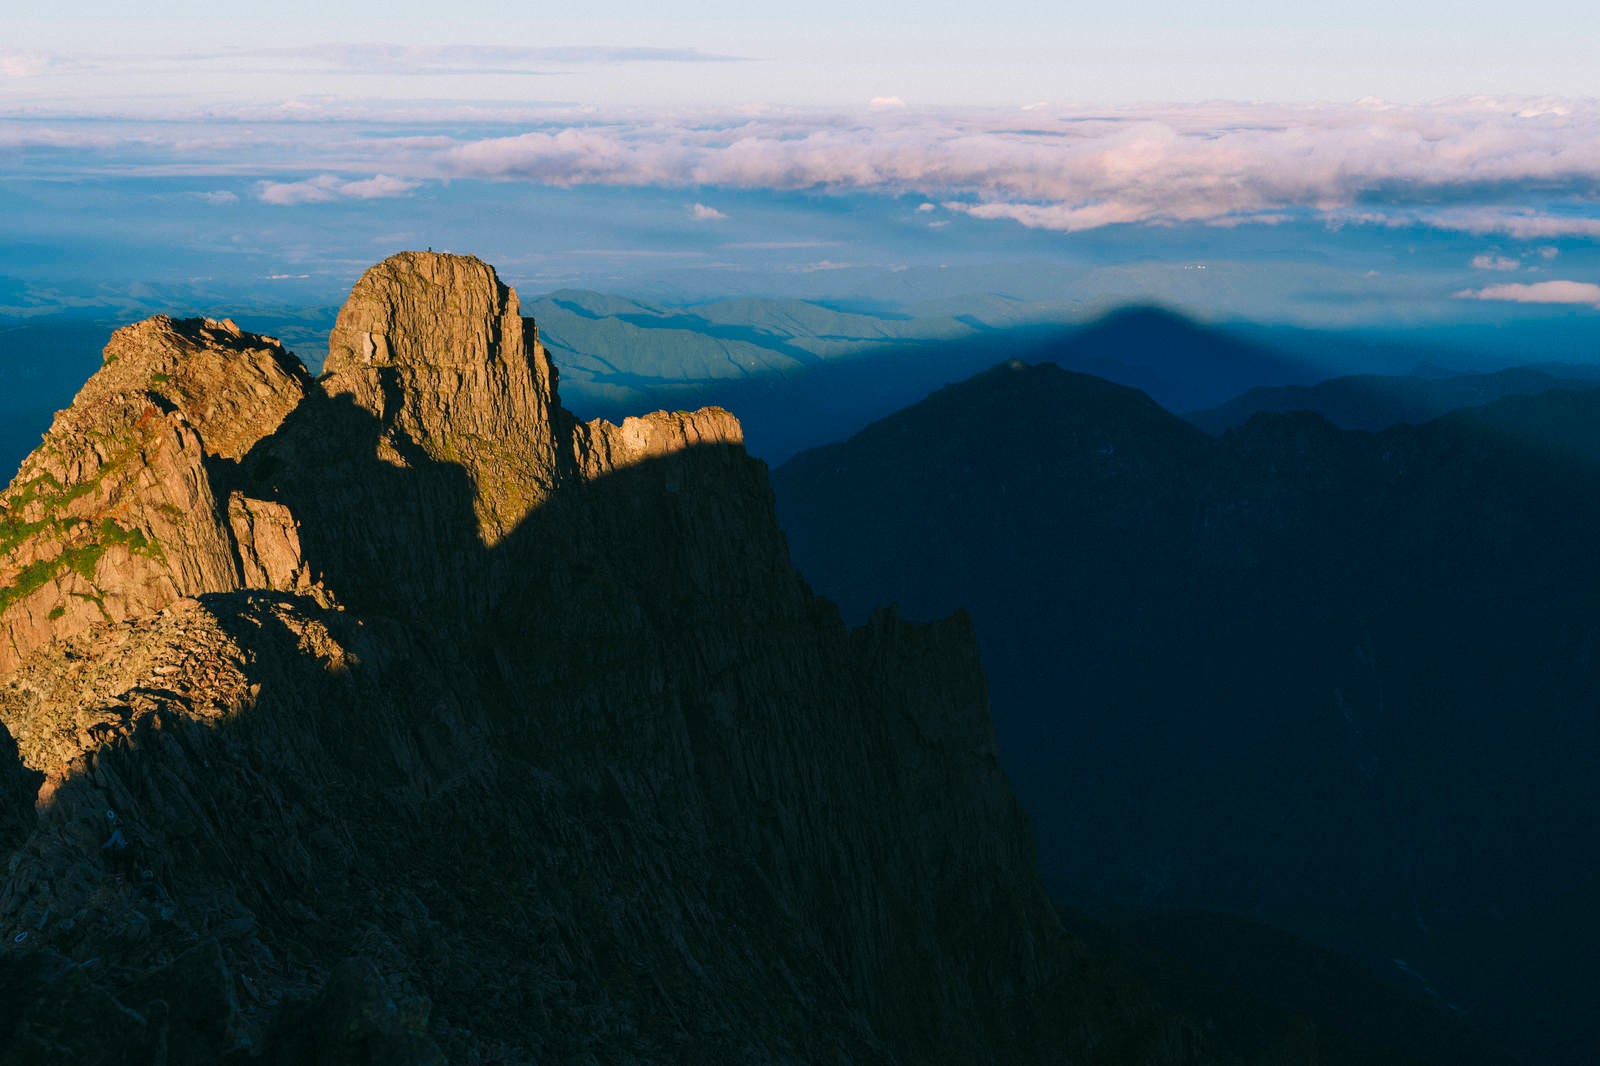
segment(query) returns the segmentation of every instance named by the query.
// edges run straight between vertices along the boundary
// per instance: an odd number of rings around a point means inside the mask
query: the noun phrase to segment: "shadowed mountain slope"
[[[1402,958],[1543,1061],[1563,1037],[1504,1011],[1469,967],[1557,990],[1578,975],[1523,972],[1515,956],[1473,951],[1466,925],[1479,913],[1529,910],[1596,873],[1600,680],[1600,563],[1591,548],[1600,517],[1600,392],[1560,392],[1517,398],[1376,434],[1341,430],[1315,414],[1261,415],[1215,440],[1133,391],[1047,365],[1011,364],[946,389],[841,443],[799,456],[774,473],[780,515],[801,572],[854,619],[871,603],[895,602],[912,618],[969,608],[984,652],[1004,764],[1037,827],[1044,873],[1068,895],[1233,911],[1378,959]]]
[[[1311,411],[1344,428],[1376,431],[1395,425],[1425,422],[1459,409],[1483,405],[1511,395],[1535,395],[1558,389],[1582,390],[1600,387],[1594,376],[1576,376],[1583,368],[1568,368],[1565,376],[1529,366],[1488,373],[1442,377],[1417,377],[1366,375],[1333,378],[1312,386],[1256,387],[1218,407],[1190,412],[1183,417],[1208,432],[1218,434],[1241,425],[1256,413]]]
[[[338,317],[325,376],[314,381],[282,346],[222,322],[155,319],[118,332],[99,371],[1,497],[0,716],[0,1062],[164,1063],[943,1062],[1156,1064],[1241,1061],[1092,957],[1063,929],[1036,876],[1029,830],[998,767],[975,642],[965,617],[917,625],[884,610],[852,631],[790,569],[763,468],[742,451],[738,422],[718,409],[581,424],[558,404],[554,369],[511,292],[477,259],[407,252],[369,270]]]
[[[1207,1031],[1223,1047],[1256,1047],[1261,1058],[1271,1061],[1274,1036],[1278,1048],[1300,1046],[1291,1059],[1346,1056],[1360,1062],[1396,1056],[1468,1066],[1511,1066],[1524,1060],[1485,1038],[1400,960],[1377,965],[1340,955],[1285,932],[1230,915],[1186,910],[1112,908],[1111,919],[1096,920],[1067,908],[1062,913],[1068,928],[1093,948],[1117,958],[1165,1003],[1187,1015],[1206,1019]]]

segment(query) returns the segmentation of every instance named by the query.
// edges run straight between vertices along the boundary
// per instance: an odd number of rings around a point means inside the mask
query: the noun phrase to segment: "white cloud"
[[[1068,204],[988,203],[973,204],[947,201],[944,205],[947,209],[968,214],[973,217],[987,220],[1008,219],[1029,228],[1069,232],[1088,230],[1114,224],[1140,221],[1143,215],[1136,206],[1113,201],[1076,206]]]
[[[1521,265],[1521,260],[1485,253],[1473,257],[1468,264],[1475,269],[1506,272],[1518,270]]]
[[[1532,284],[1505,284],[1490,286],[1476,290],[1464,290],[1455,294],[1458,298],[1540,304],[1585,305],[1600,309],[1600,284],[1562,280],[1541,282]]]
[[[341,197],[357,199],[376,199],[400,197],[408,194],[418,186],[418,182],[382,174],[378,174],[369,179],[346,182],[339,187],[338,192]]]
[[[338,199],[338,188],[341,184],[340,179],[333,175],[324,175],[320,177],[297,182],[284,183],[262,182],[258,190],[258,198],[267,203],[282,206],[292,206],[301,204],[330,202]]]
[[[721,211],[701,203],[696,202],[689,209],[691,220],[702,222],[712,222],[726,220],[728,216]]]
[[[349,199],[364,200],[391,198],[407,195],[418,186],[419,182],[380,174],[369,179],[347,181],[329,173],[313,178],[296,182],[262,182],[257,193],[259,199],[266,203],[281,206],[323,203]]]
[[[1397,224],[1408,225],[1420,223],[1438,228],[1480,235],[1501,235],[1520,240],[1545,240],[1564,237],[1600,238],[1600,218],[1575,215],[1566,211],[1555,213],[1528,209],[1510,210],[1502,208],[1457,208],[1413,213],[1408,217],[1399,219]]]
[[[224,206],[238,202],[239,198],[235,193],[225,190],[202,191],[192,194],[197,198],[206,203],[216,206]]]
[[[928,213],[937,210],[937,205],[930,202],[923,202],[915,209],[920,213]]]
[[[1272,222],[1298,217],[1397,225],[1419,224],[1523,239],[1600,234],[1591,192],[1600,178],[1600,102],[1523,119],[1507,103],[1479,101],[1426,107],[1323,105],[1208,105],[1069,111],[914,112],[884,107],[858,117],[781,112],[754,116],[612,121],[472,142],[449,150],[445,161],[454,174],[566,184],[707,185],[742,188],[867,190],[928,195],[971,215],[1068,232],[1124,222]],[[1531,201],[1572,208],[1554,211],[1516,200],[1524,192]]]
[[[905,101],[899,96],[880,96],[869,99],[869,107],[876,110],[890,110],[903,109],[907,106]]]
[[[1560,249],[1555,246],[1544,246],[1536,249],[1536,254],[1541,258],[1547,261],[1553,260],[1558,257],[1560,253]]]
[[[382,107],[329,98],[226,113],[237,122],[68,124],[0,120],[0,147],[76,150],[121,173],[267,176],[256,192],[267,203],[300,204],[406,195],[424,180],[460,178],[532,182],[552,186],[599,185],[702,189],[857,191],[906,196],[976,218],[1066,233],[1112,225],[1194,223],[1221,226],[1319,220],[1331,225],[1427,227],[1527,243],[1600,236],[1600,101],[1466,100],[1415,107],[1378,103],[1323,105],[1217,104],[1078,109],[1055,105],[1038,111],[884,107],[831,112],[781,109],[606,113],[576,106],[495,110],[499,105],[417,101]],[[405,136],[354,136],[340,122],[409,124]],[[469,139],[457,131],[489,123],[517,124],[513,135]],[[322,175],[298,182],[271,179],[284,170]],[[1530,261],[1535,252],[1508,247],[1496,255]],[[451,51],[429,52],[440,63],[461,58]]]

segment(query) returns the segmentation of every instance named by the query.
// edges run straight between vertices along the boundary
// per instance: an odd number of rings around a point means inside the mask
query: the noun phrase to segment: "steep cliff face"
[[[9,491],[0,718],[20,757],[0,746],[0,931],[0,1060],[106,1062],[1189,1062],[1202,1056],[1194,1036],[1083,956],[1059,925],[1034,875],[1031,837],[997,764],[974,640],[965,618],[914,626],[885,611],[852,633],[790,568],[762,466],[743,453],[737,421],[717,410],[578,425],[557,404],[554,373],[509,289],[474,259],[406,253],[369,270],[338,320],[326,377],[315,383],[278,347],[218,323],[146,322],[89,385]],[[89,566],[67,560],[17,596],[11,573],[92,543],[104,549]],[[51,613],[78,594],[105,610]],[[31,488],[48,472],[53,512]],[[84,529],[108,515],[126,535]]]
[[[431,460],[456,466],[471,480],[480,538],[490,545],[508,534],[551,490],[557,479],[557,440],[566,428],[554,417],[556,372],[530,325],[525,331],[516,294],[500,282],[488,265],[465,256],[396,256],[367,271],[353,290],[332,331],[323,389],[335,400],[347,396],[382,427],[385,446],[402,462],[406,446],[418,449]]]
[[[182,596],[238,588],[242,581],[232,525],[246,523],[244,544],[253,545],[257,525],[263,537],[293,541],[282,515],[227,495],[211,468],[239,459],[257,440],[271,433],[303,398],[308,381],[304,368],[273,339],[243,333],[230,321],[176,321],[160,316],[115,332],[105,351],[105,364],[60,416],[0,500],[0,675],[14,668],[25,654],[59,634],[81,633],[94,624],[145,615]]]

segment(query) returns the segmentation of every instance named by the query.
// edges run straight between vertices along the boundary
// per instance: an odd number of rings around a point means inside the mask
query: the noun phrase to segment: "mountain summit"
[[[326,373],[315,381],[283,346],[224,322],[153,319],[115,333],[104,362],[2,497],[0,551],[0,1061],[109,1063],[938,1062],[1200,1062],[1203,1040],[1092,962],[1062,928],[1035,875],[1030,832],[998,767],[973,634],[965,618],[911,625],[884,611],[853,632],[790,568],[763,467],[742,452],[738,422],[718,409],[580,424],[559,406],[555,372],[511,290],[475,258],[406,252],[367,271],[339,316]]]

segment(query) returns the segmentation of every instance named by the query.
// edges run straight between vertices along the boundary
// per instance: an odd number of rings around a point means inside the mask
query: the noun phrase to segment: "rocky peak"
[[[405,252],[372,267],[355,285],[332,334],[327,372],[317,383],[277,340],[245,332],[230,320],[153,318],[116,331],[102,363],[0,500],[0,675],[49,638],[156,612],[181,597],[246,588],[302,590],[332,574],[334,588],[394,586],[397,602],[423,603],[460,588],[476,557],[502,539],[554,492],[562,466],[573,473],[592,451],[574,446],[574,422],[556,403],[556,373],[511,290],[477,258]],[[309,544],[300,538],[304,524],[314,527]]]
[[[177,413],[199,434],[206,454],[237,461],[259,441],[273,432],[300,402],[311,383],[303,364],[275,338],[244,332],[230,319],[172,319],[162,314],[116,331],[105,349],[103,370],[92,378],[73,406],[74,412],[100,396],[143,392],[161,406]]]
[[[0,499],[0,675],[12,669],[27,652],[55,636],[77,633],[98,622],[124,619],[153,612],[182,596],[236,588],[239,580],[235,549],[213,469],[241,457],[277,429],[303,398],[311,382],[302,365],[274,339],[244,332],[231,322],[158,316],[116,331],[104,351],[104,364],[63,412]]]
[[[461,466],[473,481],[480,537],[490,545],[505,535],[549,492],[557,477],[557,446],[554,422],[556,373],[531,324],[521,318],[516,293],[500,281],[493,268],[472,256],[404,251],[369,269],[355,285],[332,330],[324,387],[330,397],[347,396],[380,422],[386,450],[401,458],[414,445],[433,460]]]

